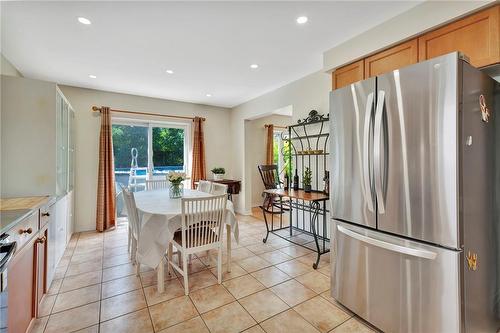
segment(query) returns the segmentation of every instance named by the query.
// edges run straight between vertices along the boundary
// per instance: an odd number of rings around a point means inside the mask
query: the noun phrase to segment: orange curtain
[[[111,120],[110,111],[109,107],[101,107],[101,123],[99,147],[99,165],[98,174],[97,197],[96,224],[96,230],[101,232],[115,226],[116,221],[115,214],[115,190],[114,167],[114,159],[113,152]]]
[[[192,171],[191,178],[192,188],[196,188],[195,187],[194,183],[206,178],[205,152],[204,143],[203,120],[199,117],[195,117],[194,122],[193,144],[192,161]]]
[[[269,165],[273,164],[274,160],[274,153],[273,155],[274,145],[273,139],[274,133],[274,127],[271,123],[271,125],[267,125],[267,133],[266,152],[266,164]]]

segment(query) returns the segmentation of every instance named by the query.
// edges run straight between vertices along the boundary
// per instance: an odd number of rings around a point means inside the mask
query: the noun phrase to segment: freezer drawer
[[[460,251],[447,250],[413,241],[406,240],[337,221],[334,222],[335,251],[336,259],[333,271],[332,288],[332,296],[354,312],[385,332],[410,332],[414,333],[445,332],[461,332],[459,266],[462,254]]]

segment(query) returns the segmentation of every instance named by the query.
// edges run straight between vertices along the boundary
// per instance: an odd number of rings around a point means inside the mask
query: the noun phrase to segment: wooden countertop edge
[[[2,198],[0,200],[0,210],[3,211],[24,209],[35,210],[47,204],[51,200],[52,196],[31,196],[29,197],[24,197]]]

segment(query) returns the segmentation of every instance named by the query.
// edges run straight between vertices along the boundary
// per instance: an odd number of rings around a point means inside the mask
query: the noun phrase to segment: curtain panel
[[[194,121],[193,139],[192,162],[191,182],[192,188],[196,188],[195,187],[194,183],[200,180],[206,179],[205,149],[204,140],[203,119],[199,117],[195,117]]]
[[[99,164],[98,173],[97,196],[96,223],[96,230],[102,232],[115,226],[116,222],[115,207],[116,207],[115,196],[114,162],[110,108],[102,106],[101,111],[101,122],[99,146]]]
[[[267,132],[266,151],[266,165],[272,165],[274,161],[274,127],[271,123],[271,125],[267,125]]]

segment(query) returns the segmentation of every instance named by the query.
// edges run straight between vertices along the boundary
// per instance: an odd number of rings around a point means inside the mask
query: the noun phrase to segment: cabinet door
[[[67,196],[65,196],[56,202],[56,229],[55,242],[56,262],[55,260],[56,267],[64,253],[66,245],[66,240],[67,236],[66,232],[67,224]]]
[[[36,236],[34,239],[24,246],[21,251],[16,254],[8,269],[8,292],[10,296],[8,299],[8,322],[9,332],[25,332],[35,314],[35,272],[36,268],[35,253],[35,244]]]
[[[332,74],[332,90],[337,89],[348,85],[352,83],[360,81],[364,79],[364,64],[363,60],[361,60],[356,62],[339,68],[335,70]]]
[[[57,229],[56,222],[56,204],[54,204],[49,207],[50,219],[48,223],[47,246],[48,251],[47,258],[47,287],[52,283],[53,278],[56,268],[57,263],[56,260],[56,233]]]
[[[44,295],[47,291],[47,285],[48,259],[48,245],[47,241],[48,237],[48,230],[46,227],[39,235],[35,243],[37,265],[36,269],[37,295],[37,306],[41,302]]]
[[[422,61],[455,51],[459,51],[465,54],[470,59],[470,63],[476,67],[482,67],[500,62],[499,37],[499,18],[500,6],[495,6],[491,8],[460,20],[428,33],[419,38],[419,60]]]
[[[381,52],[366,58],[365,61],[365,78],[371,77],[386,73],[418,62],[418,42],[416,38],[407,42],[403,43]]]

